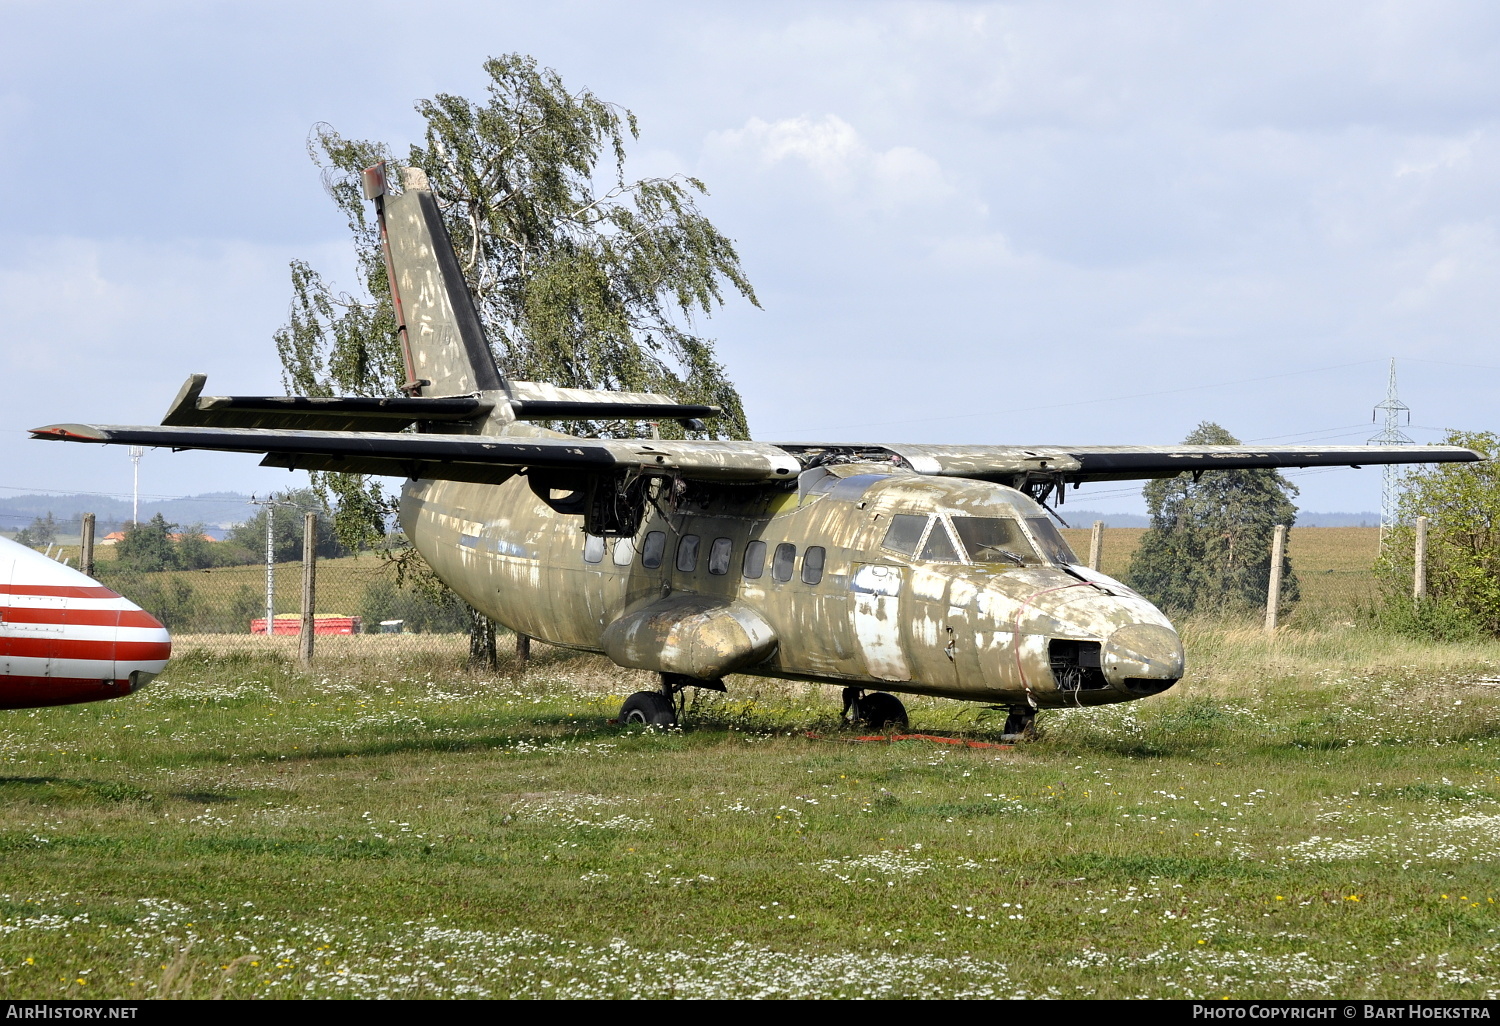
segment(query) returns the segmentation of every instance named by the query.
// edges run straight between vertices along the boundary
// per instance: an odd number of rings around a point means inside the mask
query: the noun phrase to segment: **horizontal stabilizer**
[[[182,387],[161,423],[165,426],[286,429],[290,430],[396,432],[421,423],[481,422],[496,408],[494,399],[482,395],[422,397],[202,396],[207,377],[194,373]],[[517,381],[512,386],[511,414],[514,419],[531,421],[628,420],[694,421],[719,416],[722,411],[714,406],[678,403],[666,395],[563,388]]]
[[[511,405],[515,419],[531,421],[596,420],[696,420],[721,416],[720,408],[708,405],[680,404],[668,396],[652,393],[567,388],[532,382],[511,382]]]
[[[400,431],[418,422],[465,422],[482,420],[494,407],[494,402],[474,395],[443,398],[252,396],[201,396],[206,377],[195,373],[187,380],[161,423],[166,426],[181,426],[226,428],[268,428],[328,431]]]

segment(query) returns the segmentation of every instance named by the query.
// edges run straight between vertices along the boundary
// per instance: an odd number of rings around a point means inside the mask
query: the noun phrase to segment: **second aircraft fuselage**
[[[559,514],[539,499],[522,476],[498,485],[422,480],[406,484],[401,507],[402,528],[433,569],[474,607],[517,632],[557,645],[608,654],[623,665],[709,676],[728,671],[1036,708],[1123,702],[1164,691],[1183,674],[1183,649],[1169,621],[1152,604],[1119,582],[1079,565],[1040,507],[1016,489],[974,480],[933,478],[878,464],[850,464],[806,471],[793,491],[781,486],[705,485],[655,487],[638,530],[630,539],[586,535],[582,516]]]

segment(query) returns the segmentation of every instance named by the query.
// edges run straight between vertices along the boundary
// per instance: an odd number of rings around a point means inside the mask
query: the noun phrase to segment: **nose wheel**
[[[845,688],[843,694],[843,720],[850,725],[858,724],[877,731],[906,728],[909,722],[907,712],[902,702],[893,695],[882,692],[865,693],[861,688]]]

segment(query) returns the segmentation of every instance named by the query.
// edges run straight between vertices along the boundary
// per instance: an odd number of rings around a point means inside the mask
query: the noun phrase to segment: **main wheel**
[[[877,731],[892,728],[903,729],[908,726],[908,716],[903,703],[892,694],[881,692],[872,692],[857,699],[855,705],[856,718],[870,728]]]
[[[624,702],[619,715],[619,721],[624,724],[663,727],[671,727],[677,725],[677,718],[671,702],[666,696],[658,692],[641,691],[633,694]]]
[[[1011,708],[1002,730],[1002,740],[1010,741],[1031,740],[1036,737],[1035,717],[1036,711],[1028,706],[1017,706]]]

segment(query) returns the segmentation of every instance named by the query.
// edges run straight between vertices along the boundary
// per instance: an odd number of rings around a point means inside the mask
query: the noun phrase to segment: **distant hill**
[[[1381,515],[1377,512],[1360,512],[1356,513],[1340,512],[1319,513],[1299,510],[1295,525],[1301,527],[1380,527]]]
[[[83,512],[94,512],[97,517],[98,536],[121,529],[131,519],[131,502],[129,498],[82,494],[64,495],[28,494],[0,498],[0,531],[12,534],[50,512],[59,522],[59,534],[76,537]],[[140,517],[144,521],[160,512],[169,522],[185,526],[204,524],[210,535],[221,536],[226,529],[253,516],[256,508],[249,505],[250,495],[228,492],[216,492],[194,496],[165,499],[141,498]]]
[[[1323,513],[1299,510],[1294,526],[1301,527],[1379,527],[1381,518],[1378,512],[1333,512]],[[1149,518],[1145,515],[1122,513],[1099,513],[1094,511],[1069,509],[1065,506],[1058,511],[1066,522],[1076,528],[1090,528],[1095,521],[1103,520],[1108,527],[1143,528],[1150,526]]]

